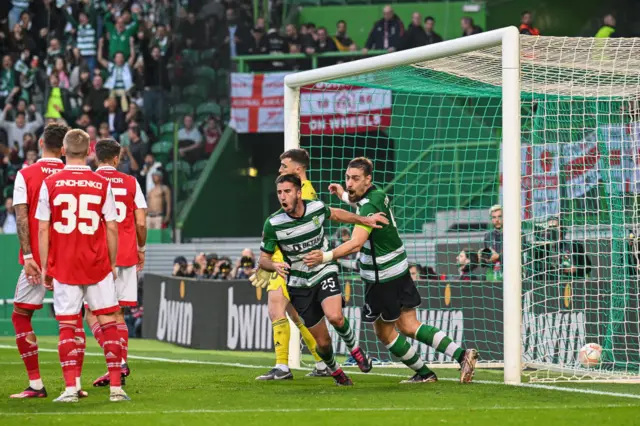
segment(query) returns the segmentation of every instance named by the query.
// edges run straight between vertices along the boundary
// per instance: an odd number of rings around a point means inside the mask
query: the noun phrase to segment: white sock
[[[82,389],[81,384],[81,379],[80,377],[76,377],[76,387],[79,391],[80,390]]]
[[[290,371],[288,366],[284,364],[276,364],[276,366],[275,367],[283,371],[288,372]]]
[[[38,379],[34,380],[29,380],[29,385],[32,389],[36,390],[40,390],[44,387],[42,379]]]
[[[324,361],[317,361],[316,364],[316,369],[320,371],[327,369],[327,366]]]
[[[72,387],[67,386],[65,389],[65,392],[68,393],[73,393],[73,394],[77,393],[76,387],[74,386],[70,386]]]
[[[119,386],[110,386],[110,392],[119,392],[123,389]]]

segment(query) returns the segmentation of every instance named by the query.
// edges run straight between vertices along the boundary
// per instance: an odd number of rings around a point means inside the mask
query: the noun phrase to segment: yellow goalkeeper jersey
[[[302,200],[313,200],[317,199],[317,195],[314,189],[312,183],[308,180],[304,180],[306,181],[302,181],[302,186],[301,190],[302,194]],[[283,256],[279,248],[276,249],[271,259],[275,262],[283,262],[284,260]]]

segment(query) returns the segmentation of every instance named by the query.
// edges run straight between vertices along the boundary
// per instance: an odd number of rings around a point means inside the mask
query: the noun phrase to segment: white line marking
[[[150,361],[183,364],[208,365],[250,369],[269,369],[273,366],[267,366],[211,361],[206,361],[183,359],[171,359],[167,358],[138,356],[129,354],[127,358],[145,361]],[[640,399],[640,394],[620,393],[579,388],[559,387],[550,385],[523,383],[518,387],[550,390],[564,392],[586,394],[623,398]],[[401,374],[377,373],[366,373],[366,374],[385,377],[406,378],[410,373],[402,375]],[[473,383],[477,384],[498,385],[508,386],[502,382],[485,380],[474,380]],[[105,354],[99,353],[86,352],[84,356],[96,356],[103,357]],[[39,352],[47,352],[58,353],[54,349],[39,348]],[[458,379],[450,378],[438,378],[442,381],[453,381],[458,382]],[[0,345],[0,349],[15,349],[15,347],[7,345]],[[351,374],[365,374],[357,371],[350,371]],[[307,371],[307,369],[301,368],[293,370]]]
[[[610,404],[606,405],[572,405],[559,406],[555,405],[539,406],[505,406],[471,407],[466,408],[458,407],[374,407],[367,408],[355,407],[300,408],[236,409],[216,409],[149,411],[118,411],[86,412],[72,411],[58,412],[0,413],[0,417],[37,416],[61,416],[65,417],[71,415],[139,415],[164,414],[243,414],[266,413],[297,413],[320,412],[390,412],[403,411],[426,412],[471,411],[477,412],[486,411],[554,410],[563,409],[590,409],[635,408],[640,406],[631,404]]]

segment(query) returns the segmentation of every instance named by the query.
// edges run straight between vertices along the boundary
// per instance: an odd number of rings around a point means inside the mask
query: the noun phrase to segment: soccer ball
[[[586,343],[580,350],[578,355],[578,359],[581,365],[587,368],[593,367],[599,364],[601,357],[602,352],[602,348],[599,344],[595,343]]]

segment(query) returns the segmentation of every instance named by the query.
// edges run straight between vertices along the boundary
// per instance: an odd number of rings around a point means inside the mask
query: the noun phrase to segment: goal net
[[[519,382],[521,369],[533,380],[631,380],[640,377],[638,243],[637,195],[640,190],[640,40],[633,39],[562,38],[519,36],[510,28],[421,48],[292,75],[286,79],[286,146],[307,148],[312,159],[310,177],[321,199],[336,207],[350,208],[327,192],[329,182],[343,183],[347,164],[353,157],[366,156],[374,162],[374,184],[388,193],[410,262],[416,265],[422,303],[417,318],[444,331],[457,342],[480,351],[482,367],[505,367],[505,381]],[[358,275],[356,257],[342,261],[342,283],[347,304],[345,312],[357,330],[360,344],[381,364],[397,362],[376,339],[371,325],[360,322],[365,288]],[[603,349],[601,360],[595,367],[583,367],[578,360],[579,349],[586,343],[598,343]],[[423,356],[436,367],[457,366],[450,358],[416,342]],[[349,228],[335,226],[328,232],[334,246],[349,237]],[[347,353],[336,334],[336,351]]]

